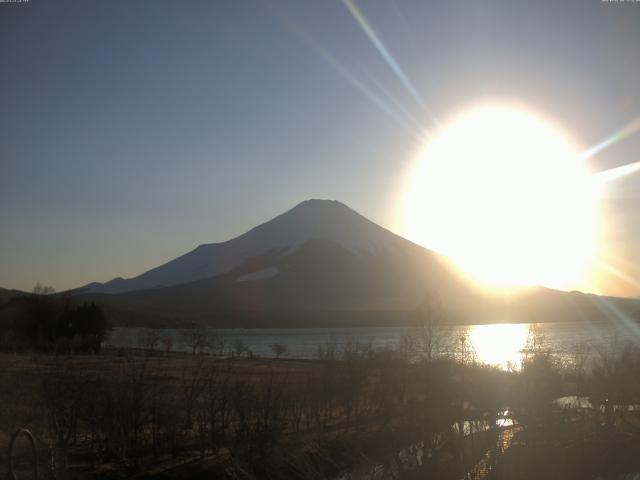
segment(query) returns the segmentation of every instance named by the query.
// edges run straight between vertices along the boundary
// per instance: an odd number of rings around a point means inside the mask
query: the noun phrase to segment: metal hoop
[[[30,444],[33,456],[33,467],[34,479],[37,480],[39,475],[37,451],[33,434],[27,429],[18,429],[11,437],[8,450],[8,465],[7,480],[17,480],[17,476],[13,470],[13,451],[15,443],[19,436],[22,435],[26,436]]]

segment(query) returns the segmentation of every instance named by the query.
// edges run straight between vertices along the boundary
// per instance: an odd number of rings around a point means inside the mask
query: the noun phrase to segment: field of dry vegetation
[[[167,353],[150,350],[108,350],[95,354],[55,355],[1,354],[0,467],[8,466],[7,449],[11,433],[26,426],[36,440],[40,478],[141,478],[318,479],[322,478],[567,479],[627,478],[621,475],[640,471],[640,413],[633,407],[640,403],[640,355],[632,349],[600,356],[587,364],[559,365],[548,352],[531,352],[520,371],[507,372],[475,363],[470,356],[417,357],[406,349],[375,349],[354,342],[339,354],[333,345],[319,346],[319,360],[307,361]],[[31,455],[24,438],[20,437],[13,452],[18,478],[31,478]],[[557,404],[552,400],[573,395],[590,398],[590,403]]]

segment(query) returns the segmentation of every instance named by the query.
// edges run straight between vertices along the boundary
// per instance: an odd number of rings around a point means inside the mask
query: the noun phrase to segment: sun
[[[448,257],[463,271],[489,287],[508,288],[527,285],[538,285],[567,289],[585,287],[596,251],[598,220],[598,194],[587,168],[578,151],[565,134],[551,123],[523,109],[507,106],[486,105],[469,110],[455,118],[427,143],[412,170],[404,198],[405,230],[411,239]]]

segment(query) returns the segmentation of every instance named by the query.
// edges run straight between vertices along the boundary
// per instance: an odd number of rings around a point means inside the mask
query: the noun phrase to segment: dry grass
[[[443,359],[434,362],[408,363],[402,354],[357,347],[336,359],[334,355],[320,361],[250,358],[229,358],[138,350],[107,350],[99,354],[58,356],[0,354],[0,402],[0,452],[5,453],[9,432],[27,425],[37,438],[42,470],[52,478],[320,478],[356,471],[366,478],[374,471],[383,472],[381,478],[413,478],[417,475],[445,478],[491,474],[495,478],[536,478],[535,452],[567,447],[572,453],[557,471],[578,471],[580,452],[591,455],[604,434],[614,433],[620,453],[637,446],[639,418],[631,411],[609,424],[598,411],[578,417],[551,409],[550,400],[565,393],[576,381],[544,354],[517,373]],[[640,402],[640,391],[629,387],[628,368],[637,364],[628,353],[626,362],[608,363],[608,370],[596,369],[577,387],[596,398],[605,394]],[[496,427],[493,418],[509,407],[520,431],[513,437],[516,447],[503,452],[497,447],[504,429]],[[466,425],[472,427],[472,435],[464,434]],[[22,457],[22,471],[29,466]],[[514,464],[523,468],[513,473]]]

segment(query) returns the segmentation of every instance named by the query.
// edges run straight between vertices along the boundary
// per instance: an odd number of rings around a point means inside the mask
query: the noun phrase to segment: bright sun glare
[[[579,153],[564,135],[549,123],[526,111],[508,107],[487,106],[471,110],[444,127],[425,147],[412,173],[405,200],[405,228],[414,240],[447,256],[462,270],[488,286],[503,288],[526,285],[544,285],[556,288],[580,288],[585,286],[595,253],[597,232],[597,192]]]
[[[486,325],[476,325],[472,326],[469,332],[469,341],[477,360],[481,363],[499,366],[503,368],[511,367],[517,367],[521,361],[522,351],[526,346],[529,335],[529,328],[527,324],[488,324]]]

